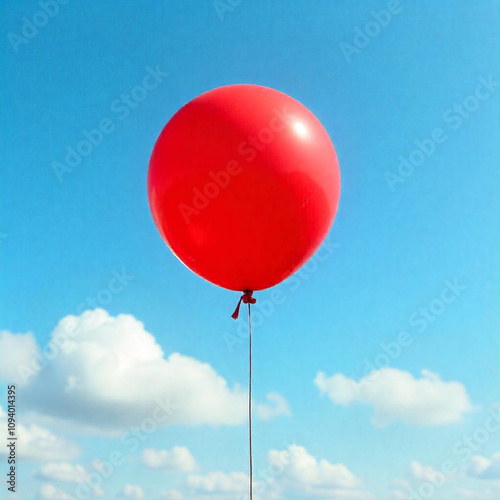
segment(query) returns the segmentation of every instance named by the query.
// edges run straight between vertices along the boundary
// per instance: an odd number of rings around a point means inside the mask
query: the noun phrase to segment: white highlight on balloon
[[[295,122],[294,122],[292,126],[297,134],[298,135],[302,137],[305,137],[309,135],[309,132],[307,128],[302,122],[297,121]]]

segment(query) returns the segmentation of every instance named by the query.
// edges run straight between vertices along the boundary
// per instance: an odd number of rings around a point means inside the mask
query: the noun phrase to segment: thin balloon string
[[[241,303],[248,304],[249,343],[249,377],[248,400],[248,410],[249,432],[249,499],[253,500],[253,462],[252,439],[252,332],[251,309],[251,304],[256,304],[256,299],[252,296],[253,291],[247,289],[243,291],[243,294],[240,298],[236,308],[231,317],[236,320],[238,317]]]
[[[253,463],[252,440],[252,334],[251,311],[251,305],[249,301],[248,306],[248,312],[249,334],[249,398],[248,402],[249,420],[249,484],[250,500],[254,499],[253,498]]]

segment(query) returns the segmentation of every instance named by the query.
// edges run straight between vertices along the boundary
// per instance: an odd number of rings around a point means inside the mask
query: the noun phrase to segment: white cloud
[[[18,383],[20,382],[19,366],[23,365],[28,366],[31,364],[33,358],[38,351],[38,347],[32,333],[20,334],[13,334],[7,331],[0,331],[0,353],[3,353],[0,358],[0,380],[7,382],[12,381]]]
[[[70,423],[85,431],[117,433],[150,418],[158,408],[158,402],[169,399],[177,408],[166,421],[158,424],[211,425],[241,425],[247,421],[247,390],[238,386],[231,387],[209,364],[178,353],[173,353],[166,357],[152,334],[146,331],[143,324],[130,315],[110,316],[105,310],[97,309],[78,316],[67,316],[61,320],[51,334],[50,360],[44,360],[42,369],[35,372],[23,390],[22,398],[40,415],[54,419],[59,423]],[[282,407],[262,409],[265,418],[283,412],[283,402],[277,394],[270,397]],[[26,339],[19,343],[19,359],[26,360],[33,347]],[[11,354],[0,350],[0,367]]]
[[[496,453],[489,459],[480,455],[473,456],[465,467],[440,470],[428,465],[424,465],[415,461],[411,462],[405,479],[398,479],[393,482],[392,498],[396,500],[406,500],[422,498],[427,496],[438,499],[450,498],[468,500],[498,500],[500,496],[500,453]],[[479,487],[474,490],[474,486],[483,486],[483,490]]]
[[[53,484],[48,483],[44,483],[40,486],[39,493],[39,497],[43,500],[75,500],[75,497],[67,493],[63,490],[54,486]],[[104,496],[104,491],[99,487],[97,486],[92,489],[91,496],[87,496],[86,498],[98,498]]]
[[[319,460],[312,456],[303,446],[291,445],[284,451],[271,450],[268,455],[268,462],[271,470],[275,471],[275,476],[270,488],[285,498],[318,498],[352,499],[361,500],[371,498],[370,494],[361,488],[361,481],[343,464],[333,464],[324,459]]]
[[[257,405],[257,416],[262,420],[269,420],[281,416],[290,416],[291,412],[287,400],[281,395],[275,392],[267,394],[266,398],[269,404],[261,403]]]
[[[54,463],[56,462],[49,462],[41,466],[35,477],[41,480],[46,480],[58,482],[76,482],[85,481],[89,478],[87,471],[83,466],[66,462]]]
[[[122,491],[121,490],[120,496],[124,498],[128,498],[134,500],[143,500],[145,497],[144,493],[141,487],[136,485],[125,485],[125,486]]]
[[[459,491],[460,497],[464,500],[498,500],[500,497],[500,485],[495,485],[490,488],[485,490],[472,490],[464,488]]]
[[[306,448],[292,444],[286,450],[272,450],[268,453],[267,466],[264,470],[256,473],[254,477],[254,494],[256,499],[274,500],[316,498],[347,500],[369,500],[373,497],[363,488],[360,480],[343,464],[333,464],[325,460],[318,460],[307,452]],[[229,473],[221,472],[210,472],[205,474],[188,475],[179,491],[166,492],[172,496],[164,497],[175,500],[185,498],[200,500],[215,498],[219,499],[242,498],[248,493],[249,483],[249,477],[246,473],[236,472]]]
[[[190,494],[209,494],[218,496],[232,494],[232,495],[244,493],[248,491],[249,479],[247,474],[236,472],[227,474],[222,472],[210,472],[204,475],[189,475],[186,480],[185,487]]]
[[[495,453],[490,460],[485,457],[476,455],[472,457],[468,465],[467,470],[467,474],[472,477],[475,477],[481,479],[500,480],[500,453]]]
[[[358,382],[339,373],[328,378],[324,373],[318,373],[314,382],[322,394],[326,394],[334,403],[346,406],[356,402],[366,403],[372,405],[374,409],[373,423],[378,426],[384,426],[394,421],[400,421],[409,425],[420,426],[442,425],[460,421],[464,413],[472,411],[473,407],[464,385],[455,381],[445,382],[438,375],[427,370],[422,370],[422,378],[414,378],[410,373],[392,368],[383,368],[372,372]]]
[[[79,445],[64,438],[57,436],[47,429],[34,425],[27,427],[18,424],[19,446],[19,454],[26,459],[39,460],[67,460],[75,458],[81,453],[81,449]]]
[[[32,425],[26,426],[18,422],[17,427],[19,455],[28,460],[59,461],[70,460],[77,457],[81,452],[81,448],[75,443],[58,436],[46,429],[37,425]],[[4,429],[6,414],[0,406],[0,426]],[[0,455],[7,454],[7,449],[0,446]]]
[[[54,485],[47,483],[41,485],[40,490],[40,496],[42,500],[71,500],[71,497],[65,492],[61,489],[57,488]]]
[[[95,486],[92,492],[93,496],[98,497],[103,497],[104,495],[104,491],[101,487],[97,486]]]
[[[423,465],[415,460],[410,463],[410,473],[413,479],[419,482],[429,482],[435,484],[443,482],[445,478],[444,474],[433,467],[428,465]]]
[[[143,464],[152,469],[157,469],[178,472],[190,472],[196,469],[196,462],[189,450],[185,447],[176,446],[171,449],[173,450],[157,450],[150,448],[143,450],[142,455],[142,460]]]
[[[391,491],[391,497],[395,500],[408,500],[409,495],[409,491],[411,487],[410,483],[408,481],[401,479],[395,479],[393,482],[393,488]]]
[[[160,497],[163,500],[183,500],[184,498],[183,494],[179,491],[175,490],[171,490],[161,494]]]
[[[421,498],[425,496],[435,496],[437,500],[443,495],[447,498],[446,494],[448,493],[447,488],[452,482],[455,477],[456,470],[451,472],[446,469],[447,473],[437,469],[429,465],[424,465],[416,461],[411,461],[410,466],[405,479],[397,479],[393,481],[392,497],[396,500],[407,500]]]

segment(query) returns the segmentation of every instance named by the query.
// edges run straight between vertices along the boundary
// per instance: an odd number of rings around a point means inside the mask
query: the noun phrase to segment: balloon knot
[[[246,304],[254,304],[256,303],[256,299],[251,295],[253,295],[253,291],[249,290],[245,290],[244,289],[243,294],[240,298],[237,306],[234,312],[231,317],[236,320],[237,318],[238,320],[240,306],[242,302]]]

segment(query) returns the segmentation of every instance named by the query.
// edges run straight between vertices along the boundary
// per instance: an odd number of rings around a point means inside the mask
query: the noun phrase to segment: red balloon
[[[182,107],[169,121],[158,138],[151,157],[148,175],[148,196],[153,218],[162,236],[174,254],[191,270],[212,283],[231,290],[262,290],[281,282],[301,267],[316,251],[328,233],[336,214],[340,193],[340,173],[335,149],[326,131],[317,118],[303,105],[286,94],[266,87],[253,85],[232,85],[214,89],[199,96]]]

